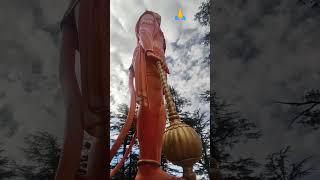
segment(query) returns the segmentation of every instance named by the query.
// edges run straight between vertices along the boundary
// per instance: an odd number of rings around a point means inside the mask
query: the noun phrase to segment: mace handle
[[[168,85],[165,73],[163,69],[160,61],[157,61],[156,63],[160,76],[160,78],[164,93],[166,102],[167,104],[168,114],[170,122],[171,123],[178,121],[180,121],[179,114],[177,113],[176,106],[174,102],[173,97],[170,91],[170,89]]]
[[[181,122],[179,115],[176,110],[176,106],[169,88],[164,70],[163,69],[160,61],[158,61],[156,62],[158,71],[159,71],[161,83],[163,88],[166,101],[167,104],[168,114],[170,122],[171,125],[176,122]],[[196,175],[193,171],[193,166],[191,165],[187,166],[183,166],[183,178],[187,180],[196,180]]]

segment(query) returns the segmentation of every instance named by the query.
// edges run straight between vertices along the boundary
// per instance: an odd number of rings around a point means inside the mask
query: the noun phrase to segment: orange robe
[[[79,0],[72,0],[61,24],[62,34],[62,41],[60,67],[60,80],[67,108],[65,135],[62,151],[55,179],[58,180],[65,180],[86,179],[90,180],[101,179],[107,179],[106,170],[109,169],[107,160],[108,154],[106,153],[107,147],[107,139],[106,121],[108,113],[107,107],[109,95],[109,87],[107,83],[107,78],[109,74],[109,64],[107,60],[107,17],[108,13],[107,8],[107,1],[93,0],[81,0],[79,10],[79,17],[75,17],[75,7],[79,4]],[[77,171],[80,164],[80,158],[83,140],[84,130],[96,137],[89,154],[88,167],[88,173],[86,177],[77,177]],[[89,112],[100,118],[101,120],[100,124],[97,124],[103,132],[98,134],[93,128],[89,128],[85,120],[91,121],[92,118],[85,119],[84,113]],[[81,86],[82,92],[80,92],[80,88],[77,82],[75,72],[75,52],[77,49],[80,53],[81,75]],[[78,20],[79,26],[76,25],[76,19]],[[102,133],[103,137],[98,135]]]
[[[156,180],[175,180],[180,179],[165,173],[162,169],[153,163],[156,162],[160,166],[164,132],[166,121],[166,114],[163,96],[163,90],[158,69],[155,62],[159,60],[165,65],[165,51],[166,47],[165,43],[165,39],[162,31],[154,13],[147,10],[139,19],[136,26],[137,46],[134,52],[132,67],[135,75],[136,95],[138,100],[140,100],[140,107],[137,120],[137,135],[139,143],[140,155],[139,160],[145,163],[138,166],[138,172],[135,178],[137,180],[147,180],[151,179]],[[160,59],[156,59],[151,56],[147,56],[148,50]]]
[[[149,51],[160,57],[163,62],[165,61],[164,57],[165,49],[165,41],[164,36],[156,19],[153,14],[148,11],[146,11],[139,19],[136,26],[137,46],[135,50],[132,63],[135,76],[136,93],[137,99],[142,99],[137,121],[137,136],[139,141],[140,155],[140,159],[151,159],[160,162],[163,134],[165,129],[166,115],[164,107],[163,94],[159,73],[156,65],[156,61],[147,57],[145,52]]]

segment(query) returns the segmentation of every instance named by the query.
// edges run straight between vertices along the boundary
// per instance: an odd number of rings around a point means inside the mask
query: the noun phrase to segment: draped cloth
[[[76,175],[79,168],[84,130],[88,131],[85,126],[84,119],[84,112],[90,112],[96,115],[102,121],[96,126],[103,130],[98,133],[94,127],[90,132],[96,137],[95,141],[91,147],[89,156],[87,177],[80,177],[83,179],[107,179],[106,173],[106,169],[109,169],[107,159],[108,155],[107,146],[108,135],[106,127],[106,120],[108,116],[109,86],[107,83],[109,74],[109,63],[107,59],[107,54],[108,48],[107,41],[107,18],[108,12],[107,5],[107,1],[93,0],[72,0],[61,23],[62,35],[62,42],[60,64],[60,80],[67,106],[67,114],[64,143],[55,179],[58,180],[68,180],[80,178]],[[74,68],[75,62],[75,52],[77,49],[80,53],[81,75],[81,86],[82,92],[80,92],[80,88],[77,82]],[[76,5],[80,5],[78,19],[79,25],[77,29],[74,12]]]
[[[137,46],[134,52],[132,63],[135,75],[135,83],[137,100],[144,100],[145,105],[149,105],[147,91],[148,87],[147,80],[147,74],[151,73],[157,76],[158,72],[156,65],[149,66],[152,68],[147,69],[147,61],[146,51],[150,51],[157,55],[157,56],[161,57],[162,62],[165,63],[164,53],[166,48],[163,32],[161,31],[160,26],[156,20],[154,13],[150,11],[145,11],[140,17],[136,24],[135,30],[136,34],[137,42]],[[152,16],[152,18],[145,18],[147,14],[147,16]]]
[[[163,139],[163,135],[165,128],[166,115],[164,106],[163,93],[159,72],[156,64],[156,60],[146,56],[148,51],[149,51],[156,55],[162,63],[165,63],[164,53],[165,51],[165,40],[159,24],[153,12],[147,10],[139,19],[136,26],[137,46],[134,53],[132,64],[135,75],[136,95],[138,99],[142,100],[137,120],[137,135],[139,143],[140,155],[140,160],[148,159],[160,162]]]
[[[165,43],[163,34],[153,12],[147,11],[141,15],[136,25],[136,29],[137,45],[133,54],[132,64],[129,73],[129,86],[131,99],[130,103],[129,112],[127,119],[112,147],[110,153],[110,159],[112,159],[123,142],[123,141],[132,125],[135,121],[134,112],[137,103],[140,103],[140,107],[139,114],[137,118],[137,132],[136,132],[139,142],[140,154],[140,158],[146,158],[153,159],[160,162],[160,157],[162,145],[162,138],[165,125],[165,114],[162,95],[162,90],[159,73],[156,66],[156,61],[148,59],[145,52],[150,51],[160,57],[164,63],[164,59]],[[110,177],[112,177],[121,166],[127,157],[126,155],[120,162],[111,172]],[[130,146],[125,153],[127,155],[131,148]]]

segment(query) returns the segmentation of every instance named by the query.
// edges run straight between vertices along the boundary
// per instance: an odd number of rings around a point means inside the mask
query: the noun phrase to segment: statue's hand
[[[147,50],[147,54],[146,54],[149,59],[156,61],[162,61],[162,58],[161,58],[153,53],[154,52],[148,51]]]
[[[163,69],[167,74],[170,74],[169,69],[166,64],[166,63],[163,62],[163,58],[161,58],[153,53],[154,52],[147,51],[147,54],[146,54],[148,58],[153,60],[156,61],[160,61]]]
[[[167,74],[171,74],[170,73],[169,69],[166,63],[161,63],[163,69]]]

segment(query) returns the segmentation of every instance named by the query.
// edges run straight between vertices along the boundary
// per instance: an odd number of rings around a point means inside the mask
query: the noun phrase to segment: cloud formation
[[[202,63],[204,58],[209,55],[209,47],[205,47],[199,43],[201,39],[208,28],[204,28],[194,21],[194,14],[197,12],[201,2],[155,1],[141,1],[137,0],[128,2],[116,1],[111,1],[111,30],[110,34],[111,70],[111,110],[115,112],[118,104],[129,102],[128,83],[128,69],[132,60],[133,51],[137,43],[134,30],[136,22],[142,13],[147,9],[159,13],[162,17],[161,27],[165,35],[167,47],[166,58],[171,73],[168,79],[169,84],[176,88],[183,96],[191,99],[193,105],[193,109],[200,108],[198,97],[201,92],[209,89],[209,67]],[[177,22],[174,17],[176,16],[179,8],[181,8],[187,20],[183,22]],[[209,107],[204,107],[204,110],[209,111]]]
[[[0,11],[0,24],[2,28],[0,35],[0,52],[1,56],[0,69],[0,122],[1,126],[0,133],[2,137],[0,141],[3,143],[10,158],[17,159],[21,159],[21,152],[19,148],[23,146],[23,137],[37,130],[45,130],[57,136],[61,139],[63,137],[64,119],[64,107],[59,86],[58,76],[59,36],[59,22],[67,6],[67,1],[32,0],[28,1],[5,0],[1,2]]]
[[[319,152],[316,150],[319,143],[319,131],[300,130],[296,129],[292,130],[287,129],[288,121],[292,116],[286,106],[282,106],[274,103],[275,100],[291,101],[300,100],[306,90],[313,88],[319,88],[319,73],[320,63],[318,63],[320,40],[318,30],[320,26],[319,11],[294,1],[289,0],[263,1],[216,1],[214,9],[214,61],[215,71],[214,78],[215,88],[220,97],[230,103],[246,117],[256,122],[263,131],[264,135],[260,142],[247,144],[237,149],[237,153],[241,154],[256,155],[261,161],[267,153],[277,151],[287,145],[292,145],[298,157],[310,155],[320,156]]]

